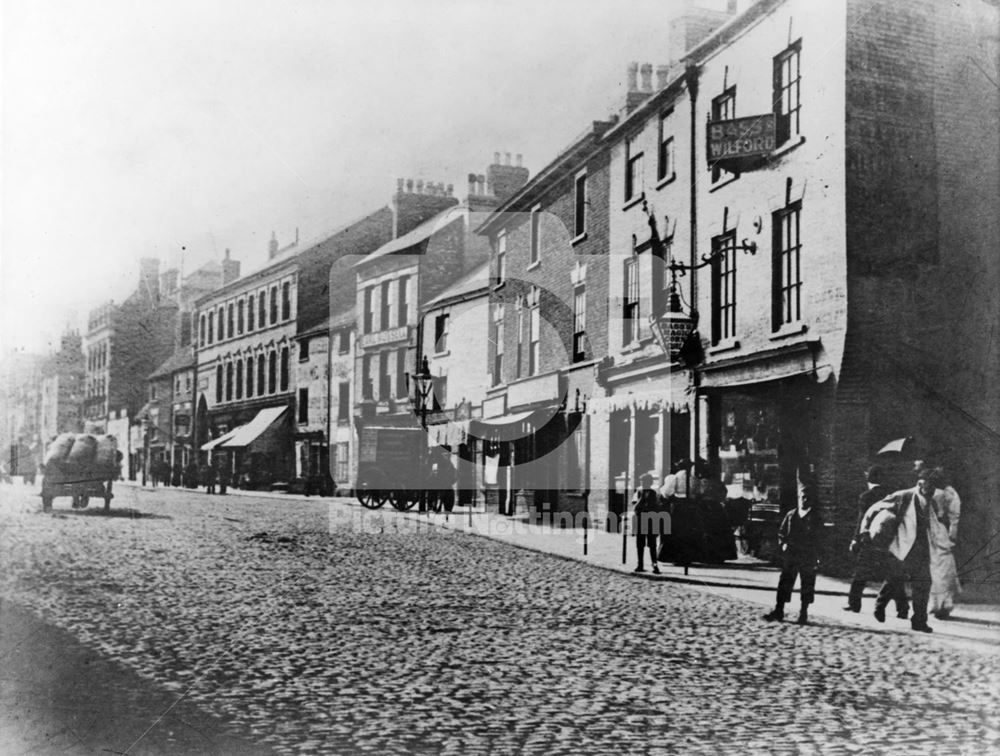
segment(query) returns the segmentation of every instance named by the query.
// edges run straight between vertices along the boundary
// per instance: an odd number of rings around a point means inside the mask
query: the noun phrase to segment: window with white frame
[[[643,189],[643,152],[639,149],[636,136],[626,140],[624,200],[628,202],[641,196]]]
[[[446,312],[445,314],[440,314],[435,317],[434,328],[434,341],[435,353],[443,353],[447,351],[448,347],[449,316]]]
[[[496,245],[496,279],[495,283],[498,285],[503,283],[506,278],[507,237],[506,230],[501,230],[498,235]]]
[[[247,331],[252,332],[255,327],[255,298],[253,294],[249,294],[247,298]]]
[[[574,186],[574,237],[579,237],[585,234],[587,230],[587,210],[588,206],[587,185],[587,175],[585,171],[576,176]]]
[[[517,332],[516,337],[515,374],[516,378],[522,377],[522,362],[524,331],[524,301],[522,297],[518,297],[515,304],[517,316],[516,325]]]
[[[729,120],[736,118],[736,86],[731,86],[712,100],[712,121]],[[738,177],[739,171],[730,171],[721,167],[716,163],[712,163],[712,182],[719,182]]]
[[[397,327],[403,327],[407,325],[409,321],[409,306],[408,291],[410,276],[405,274],[398,279],[398,294]]]
[[[502,383],[503,375],[504,335],[503,331],[504,307],[503,303],[497,303],[495,307],[493,315],[492,332],[491,337],[494,347],[493,361],[491,373],[492,381],[492,385],[498,385]]]
[[[540,249],[541,241],[540,237],[541,229],[541,210],[539,205],[531,210],[530,217],[530,226],[529,230],[530,234],[529,244],[530,256],[529,265],[533,265],[539,262],[540,258]]]
[[[801,133],[800,115],[801,105],[800,94],[801,72],[800,67],[801,39],[799,39],[774,58],[773,69],[773,99],[775,115],[775,145],[780,146]]]
[[[573,339],[573,350],[572,359],[574,363],[583,361],[585,357],[586,327],[586,287],[583,282],[574,287],[574,316]]]
[[[772,330],[777,331],[784,326],[799,322],[801,318],[801,295],[802,281],[800,264],[801,260],[800,220],[801,212],[801,201],[796,201],[772,215],[773,242],[772,247]]]
[[[374,322],[374,312],[373,308],[374,290],[374,286],[366,286],[364,290],[363,299],[363,318],[364,334],[372,333]]]
[[[380,288],[380,330],[388,330],[391,326],[392,286],[392,280],[386,280],[381,283]]]
[[[657,174],[658,181],[662,181],[673,177],[675,173],[674,138],[669,122],[669,118],[673,113],[672,109],[661,114],[659,118],[658,139]]]
[[[637,256],[633,255],[624,261],[624,271],[623,282],[624,286],[622,315],[623,321],[623,344],[627,345],[638,341],[640,337],[640,300],[639,277],[639,261]]]
[[[736,268],[735,229],[713,238],[712,243],[713,261],[711,267],[712,343],[717,344],[735,338],[736,332]]]
[[[540,289],[533,286],[528,296],[529,330],[529,346],[528,375],[536,375],[540,369],[540,332],[541,328],[540,307]]]

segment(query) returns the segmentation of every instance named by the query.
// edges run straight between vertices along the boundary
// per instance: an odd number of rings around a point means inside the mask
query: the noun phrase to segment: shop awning
[[[821,384],[832,375],[832,368],[827,364],[820,362],[822,348],[819,340],[811,340],[707,364],[699,368],[701,389],[725,389],[783,380],[795,377],[807,377]]]
[[[250,422],[234,430],[228,439],[222,443],[222,448],[241,448],[249,445],[259,437],[284,413],[287,408],[283,406],[262,409]]]
[[[526,437],[548,423],[558,411],[558,407],[551,407],[517,412],[489,418],[470,420],[470,430],[474,435],[493,441],[511,441]]]
[[[201,451],[210,451],[212,450],[230,438],[242,426],[240,426],[223,434],[218,437],[207,442],[200,447]]]

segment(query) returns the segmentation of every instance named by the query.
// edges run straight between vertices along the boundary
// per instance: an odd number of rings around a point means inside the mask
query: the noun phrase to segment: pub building
[[[798,0],[761,0],[689,50],[683,61],[689,123],[689,203],[675,225],[674,204],[646,194],[651,232],[635,234],[638,258],[646,242],[663,258],[668,288],[679,281],[683,298],[662,302],[651,326],[662,345],[685,314],[697,348],[675,360],[686,368],[693,446],[698,456],[717,464],[731,498],[745,498],[782,512],[796,503],[796,470],[807,465],[816,473],[829,568],[845,562],[859,494],[865,487],[863,472],[888,440],[914,435],[919,452],[947,465],[964,502],[957,558],[967,557],[972,581],[986,568],[975,555],[996,530],[998,434],[989,432],[997,392],[976,378],[995,372],[998,346],[977,337],[978,323],[1000,319],[996,297],[987,288],[1000,274],[996,257],[998,164],[996,88],[984,79],[967,77],[963,50],[996,45],[982,30],[997,27],[997,7],[983,1],[956,9],[924,0],[903,6],[882,0],[819,5]],[[679,242],[684,227],[696,229],[694,237]],[[947,91],[948,107],[939,107],[938,93]]]

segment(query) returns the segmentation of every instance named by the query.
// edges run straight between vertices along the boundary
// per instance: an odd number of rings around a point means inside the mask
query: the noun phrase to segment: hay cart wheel
[[[356,494],[357,499],[365,508],[374,509],[381,508],[389,499],[388,494],[383,485],[383,476],[376,471],[371,471],[362,478],[358,483]]]

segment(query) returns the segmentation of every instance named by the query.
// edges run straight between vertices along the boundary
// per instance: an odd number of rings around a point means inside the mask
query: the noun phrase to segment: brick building
[[[969,49],[996,61],[997,5],[983,2],[953,6],[923,1],[904,6],[876,0],[816,5],[795,0],[762,0],[688,52],[684,82],[691,108],[692,184],[688,222],[697,230],[688,251],[674,245],[673,257],[690,265],[715,252],[715,261],[687,279],[687,297],[695,306],[704,357],[690,373],[690,410],[698,454],[718,464],[731,493],[789,508],[796,500],[796,469],[808,465],[818,474],[833,561],[840,556],[856,517],[855,500],[864,483],[861,472],[887,440],[915,435],[921,452],[947,464],[965,501],[959,552],[971,556],[997,531],[996,387],[987,378],[998,365],[997,344],[982,337],[981,322],[998,323],[997,299],[988,289],[999,273],[995,249],[998,227],[997,87],[971,63]],[[774,138],[759,154],[752,139],[758,126],[766,139]],[[667,207],[655,208],[662,236]],[[755,256],[741,250],[755,243]]]
[[[587,398],[594,394],[594,364],[607,353],[609,156],[602,138],[613,122],[597,121],[497,209],[478,230],[491,240],[491,316],[488,360],[490,380],[481,421],[473,423],[474,434],[484,438],[488,504],[496,510],[511,514],[526,507],[538,511],[581,513],[588,508],[590,449],[589,420],[584,412]]]
[[[488,259],[488,242],[474,232],[476,226],[528,177],[526,168],[499,163],[499,153],[485,175],[469,174],[469,194],[461,204],[443,184],[399,181],[395,203],[397,207],[409,206],[419,210],[408,213],[411,221],[423,214],[423,221],[404,232],[405,226],[397,224],[397,237],[355,264],[357,287],[357,336],[354,342],[355,443],[363,443],[350,453],[353,463],[352,477],[370,485],[370,474],[387,475],[390,437],[400,438],[398,455],[428,444],[419,428],[407,376],[415,373],[429,347],[422,342],[424,307],[442,292]],[[437,395],[441,400],[447,376],[437,375]],[[412,484],[413,471],[400,483]]]
[[[136,289],[120,306],[110,302],[93,309],[88,320],[88,329],[83,341],[85,360],[85,392],[84,407],[85,429],[115,435],[128,467],[122,472],[134,479],[143,464],[143,450],[131,428],[148,397],[147,377],[173,352],[178,325],[179,309],[175,302],[161,296],[158,259],[144,258],[139,261],[139,281]]]

